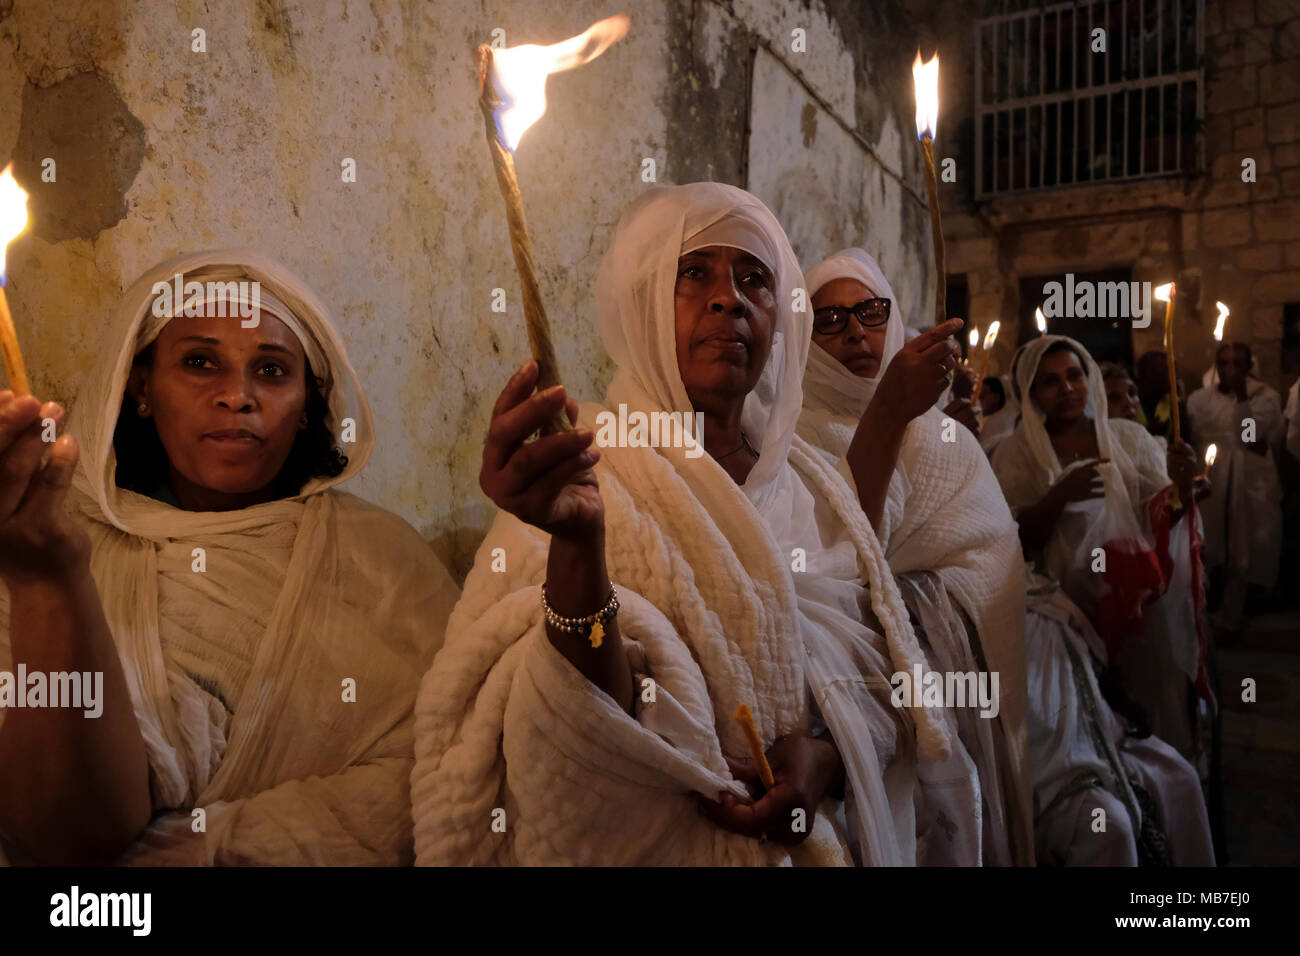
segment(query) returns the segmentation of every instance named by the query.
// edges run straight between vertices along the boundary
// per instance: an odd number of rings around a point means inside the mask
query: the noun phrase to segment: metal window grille
[[[1192,173],[1198,167],[1198,134],[1203,114],[1203,0],[1084,0],[995,15],[976,22],[975,74],[976,198],[983,199],[1013,192]],[[1093,29],[1105,30],[1106,53],[1092,53]]]

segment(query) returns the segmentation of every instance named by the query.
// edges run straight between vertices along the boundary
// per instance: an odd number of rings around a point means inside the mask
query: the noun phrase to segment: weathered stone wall
[[[13,156],[20,181],[31,194],[32,229],[10,246],[8,294],[38,394],[69,401],[103,348],[100,325],[124,288],[147,267],[182,250],[243,244],[283,260],[330,302],[378,417],[378,452],[351,490],[403,515],[463,574],[493,512],[476,485],[480,446],[493,399],[526,354],[517,284],[477,106],[472,47],[503,27],[507,45],[560,40],[621,9],[634,18],[630,35],[589,68],[551,78],[549,114],[520,144],[518,170],[564,380],[581,397],[600,396],[612,370],[596,335],[591,288],[601,256],[621,210],[643,190],[643,159],[655,158],[659,182],[789,183],[764,165],[773,152],[751,136],[750,65],[755,47],[766,46],[821,101],[858,140],[852,148],[837,147],[837,162],[867,169],[822,178],[818,207],[829,216],[840,200],[854,213],[800,253],[821,256],[833,243],[864,242],[890,259],[908,312],[926,313],[932,300],[921,165],[912,129],[910,58],[916,43],[901,2],[845,0],[669,0],[504,2],[500,0],[237,0],[215,4],[192,0],[0,0],[0,164]],[[807,102],[787,116],[763,116],[771,140],[805,135]],[[784,217],[801,213],[800,193],[789,189],[767,198]],[[508,313],[490,312],[493,288],[507,291]],[[57,181],[41,182],[41,161],[56,159]],[[341,161],[356,159],[356,183],[342,182]],[[207,53],[192,52],[191,30],[204,29]],[[794,51],[795,29],[806,31],[804,52]],[[887,200],[889,212],[861,222]]]
[[[1231,307],[1228,336],[1253,344],[1262,378],[1280,389],[1289,386],[1295,375],[1282,375],[1281,350],[1283,303],[1300,301],[1300,0],[1205,0],[1205,171],[1191,177],[1122,184],[1077,187],[997,199],[977,207],[963,201],[956,186],[945,191],[945,230],[948,240],[948,272],[969,277],[972,317],[982,326],[999,317],[1006,332],[1018,326],[1020,277],[1131,266],[1134,280],[1160,282],[1176,277],[1185,301],[1180,305],[1177,345],[1181,376],[1189,387],[1212,362],[1216,299]],[[949,18],[940,40],[945,57],[951,47],[960,72],[973,52],[973,23],[982,5],[969,4],[964,17]],[[1134,330],[1134,354],[1160,344],[1159,308],[1156,321],[1145,331]],[[951,101],[950,122],[956,125],[973,113],[973,91]],[[1002,335],[994,354],[994,364],[1004,370],[1015,346],[1016,334]],[[1256,182],[1242,182],[1243,159],[1255,159]],[[911,4],[918,19],[925,17],[921,2]]]

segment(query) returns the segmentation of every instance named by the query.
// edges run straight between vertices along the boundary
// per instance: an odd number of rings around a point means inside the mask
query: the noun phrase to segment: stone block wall
[[[75,403],[79,384],[103,347],[100,326],[124,289],[146,268],[183,250],[252,246],[296,271],[331,305],[377,416],[377,454],[348,489],[406,517],[459,574],[465,571],[494,511],[477,486],[481,444],[495,396],[527,354],[516,277],[477,105],[472,47],[500,28],[506,45],[556,42],[615,12],[631,14],[631,33],[597,62],[549,81],[549,113],[523,140],[516,161],[564,382],[581,399],[599,398],[612,371],[596,330],[591,286],[621,211],[646,188],[644,160],[653,159],[659,184],[710,179],[754,187],[786,219],[797,219],[814,204],[834,232],[811,230],[800,253],[821,256],[829,243],[865,242],[891,255],[908,311],[932,309],[933,287],[921,160],[913,129],[910,64],[916,34],[901,0],[437,0],[97,0],[85,3],[0,0],[0,166],[14,158],[19,180],[30,193],[31,229],[10,246],[8,294],[37,393]],[[761,126],[773,140],[794,138],[813,151],[839,134],[835,157],[864,172],[806,180],[820,195],[806,203],[798,178],[764,166],[777,150],[749,135]],[[799,95],[774,105],[750,102],[750,72],[759,46],[782,63]],[[894,198],[891,214],[863,222],[877,194]],[[506,289],[507,313],[490,311],[495,288]],[[57,181],[40,180],[44,158],[56,159]],[[356,182],[342,181],[342,159],[356,160]],[[205,53],[192,49],[195,29],[204,30]],[[754,124],[751,110],[782,109]]]
[[[1281,351],[1283,304],[1300,301],[1300,0],[1204,0],[1206,38],[1204,168],[1194,175],[1124,184],[1084,186],[997,199],[978,207],[964,202],[955,188],[944,196],[950,273],[966,273],[970,283],[972,317],[982,326],[999,317],[1005,330],[1018,322],[1020,276],[1131,267],[1134,279],[1161,282],[1174,278],[1188,295],[1178,310],[1177,352],[1185,387],[1199,385],[1200,374],[1212,363],[1216,299],[1229,305],[1228,336],[1252,344],[1260,376],[1279,390],[1289,387],[1296,373],[1283,374]],[[964,24],[941,35],[940,43],[973,48],[973,19],[979,12],[977,3]],[[1159,313],[1150,330],[1134,332],[1134,355],[1159,344]],[[1005,370],[1017,337],[999,339],[994,363]],[[972,115],[973,94],[955,104],[953,123]],[[1254,182],[1242,181],[1245,160],[1253,160]]]

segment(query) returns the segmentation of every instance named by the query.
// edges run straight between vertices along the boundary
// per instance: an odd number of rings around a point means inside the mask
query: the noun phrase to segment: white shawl
[[[1100,457],[1110,462],[1099,467],[1105,486],[1104,497],[1067,505],[1038,560],[1093,623],[1114,660],[1127,641],[1132,652],[1167,648],[1169,657],[1208,700],[1210,692],[1205,664],[1205,637],[1196,604],[1200,516],[1170,524],[1172,489],[1161,444],[1135,421],[1108,418],[1105,391],[1099,368],[1082,344],[1064,336],[1044,335],[1024,345],[1017,356],[1016,385],[1022,404],[1022,418],[1015,432],[998,447],[992,466],[1014,515],[1037,504],[1061,477],[1082,462],[1063,469],[1046,430],[1045,415],[1031,396],[1031,388],[1044,353],[1056,341],[1069,344],[1082,361],[1087,376],[1088,400],[1085,413],[1093,423]],[[1178,739],[1173,707],[1154,704],[1161,680],[1168,687],[1171,675],[1150,674],[1145,690],[1130,687],[1130,694],[1146,705],[1160,736]],[[1104,572],[1093,571],[1100,553],[1106,560]],[[1128,641],[1143,634],[1143,641]]]
[[[414,530],[395,516],[333,488],[361,471],[374,446],[373,423],[361,387],[321,302],[278,264],[247,250],[224,250],[184,255],[153,267],[126,292],[105,341],[114,343],[69,417],[83,449],[70,503],[93,539],[92,571],[118,651],[148,755],[154,809],[162,812],[124,858],[131,863],[396,864],[412,860],[408,788],[412,741],[412,707],[418,680],[440,642],[443,625],[458,594],[452,580]],[[292,327],[316,361],[312,371],[326,382],[330,426],[337,436],[346,418],[355,422],[355,443],[339,443],[350,461],[338,478],[313,478],[298,495],[231,512],[186,512],[116,486],[113,437],[141,326],[152,321],[153,283],[222,266],[261,285],[294,313]],[[208,553],[207,571],[193,574],[194,601],[209,609],[248,607],[249,576],[222,573],[272,532],[280,538],[287,524],[292,548],[279,592],[259,602],[273,608],[256,648],[243,694],[230,723],[220,701],[184,673],[163,646],[184,646],[186,633],[168,633],[158,614],[159,556],[165,548],[200,546]],[[8,612],[0,607],[0,651],[8,658]],[[191,808],[205,809],[206,833],[193,832]],[[356,702],[344,702],[344,680],[354,681]]]
[[[625,214],[596,286],[603,340],[619,367],[602,407],[583,406],[582,422],[595,429],[597,413],[614,409],[691,411],[675,358],[673,297],[679,256],[690,240],[731,219],[758,233],[777,280],[779,314],[769,363],[746,405],[742,426],[759,450],[759,461],[741,488],[707,455],[690,459],[681,448],[606,448],[597,469],[606,510],[607,566],[621,597],[620,628],[639,674],[653,678],[656,701],[631,718],[556,653],[546,636],[537,595],[546,568],[547,538],[508,515],[500,515],[484,543],[417,702],[417,759],[413,782],[418,863],[751,864],[844,859],[847,845],[823,812],[806,845],[795,852],[723,831],[697,813],[690,794],[744,793],[728,772],[721,755],[743,756],[748,748],[731,714],[739,702],[751,703],[764,745],[808,726],[810,689],[840,748],[854,802],[847,822],[867,863],[910,862],[911,754],[895,752],[896,727],[916,726],[921,756],[945,756],[950,746],[943,725],[925,711],[895,712],[888,704],[888,670],[908,671],[923,659],[883,555],[849,487],[819,455],[794,436],[811,317],[790,307],[801,277],[784,233],[764,205],[743,191],[716,183],[652,190]],[[832,509],[852,556],[866,572],[871,604],[886,638],[844,666],[845,638],[825,625],[817,561],[832,557],[810,546],[806,573],[792,573],[791,540],[806,544],[818,501]],[[506,569],[490,567],[496,548],[504,549]],[[653,717],[654,710],[673,710],[671,720]],[[668,736],[649,728],[673,726]]]
[[[1001,711],[998,719],[1007,743],[1000,751],[1007,802],[1006,813],[1016,857],[1023,862],[1032,861],[1032,808],[1026,753],[1026,697],[1024,641],[1024,575],[1017,530],[988,463],[974,437],[960,424],[946,429],[944,414],[934,407],[909,424],[890,487],[879,535],[894,575],[933,571],[977,628],[987,668],[1000,673]],[[838,253],[806,273],[809,299],[827,282],[842,277],[856,278],[875,294],[893,301],[880,369],[871,380],[855,376],[821,348],[812,348],[804,383],[804,409],[798,425],[800,436],[835,460],[842,473],[848,472],[844,457],[881,376],[902,345],[904,322],[896,298],[874,259],[858,248]]]

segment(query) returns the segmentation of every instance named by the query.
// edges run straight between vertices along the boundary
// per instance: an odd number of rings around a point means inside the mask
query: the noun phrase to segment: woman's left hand
[[[1195,451],[1186,441],[1180,440],[1175,444],[1170,444],[1167,453],[1167,470],[1179,493],[1184,502],[1191,501],[1193,485],[1199,473],[1199,460]]]
[[[811,833],[817,807],[826,796],[837,791],[843,779],[844,769],[837,750],[829,739],[812,737],[802,734],[791,734],[778,739],[766,753],[773,772],[774,786],[753,803],[743,803],[730,793],[723,793],[718,803],[701,796],[699,802],[702,813],[720,827],[750,837],[763,837],[787,845],[798,845]],[[733,775],[746,784],[753,792],[761,787],[760,776],[751,761],[726,758]]]

